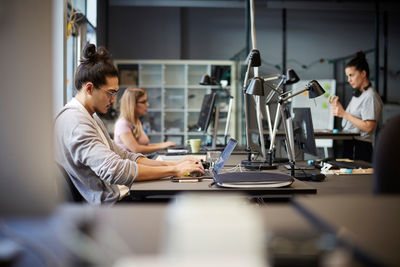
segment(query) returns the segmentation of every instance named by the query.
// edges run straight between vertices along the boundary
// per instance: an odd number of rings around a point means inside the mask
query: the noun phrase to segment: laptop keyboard
[[[371,168],[372,166],[372,164],[367,162],[361,161],[356,161],[352,162],[340,161],[330,160],[326,162],[330,164],[334,167],[339,168],[353,169],[364,168]]]

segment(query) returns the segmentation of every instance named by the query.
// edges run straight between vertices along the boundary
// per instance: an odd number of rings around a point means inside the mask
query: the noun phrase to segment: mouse
[[[190,174],[191,177],[197,177],[201,176],[201,173],[196,171],[192,172]]]
[[[201,164],[202,163],[204,169],[209,169],[210,167],[210,162],[206,161],[205,162],[202,158],[201,160]]]
[[[316,181],[319,182],[324,181],[324,180],[326,176],[323,174],[320,173],[316,174],[311,174],[310,180],[312,181]]]

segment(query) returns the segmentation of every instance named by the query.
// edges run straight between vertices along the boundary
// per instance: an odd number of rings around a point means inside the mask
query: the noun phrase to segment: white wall
[[[53,54],[52,56],[53,60],[53,113],[55,116],[59,110],[63,107],[66,101],[65,92],[66,88],[65,81],[65,73],[66,59],[65,42],[66,30],[64,25],[65,23],[64,15],[67,0],[53,0],[52,14],[52,18],[53,32],[52,30]]]
[[[53,85],[52,38],[52,0],[42,0],[18,1],[8,0],[0,2],[0,34],[2,39],[0,51],[1,65],[0,71],[1,75],[0,122],[0,150],[2,154],[0,164],[0,215],[16,215],[45,214],[51,211],[57,203],[54,171],[53,166],[53,133],[52,129],[53,99],[52,89]]]

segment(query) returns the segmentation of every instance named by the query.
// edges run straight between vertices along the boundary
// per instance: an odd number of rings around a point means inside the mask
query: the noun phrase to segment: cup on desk
[[[192,154],[193,153],[198,153],[200,149],[201,139],[190,139],[186,142],[188,142],[188,144],[190,144]]]
[[[221,151],[207,151],[206,159],[210,164],[210,169],[213,169],[215,165],[215,164],[220,156],[221,155]]]

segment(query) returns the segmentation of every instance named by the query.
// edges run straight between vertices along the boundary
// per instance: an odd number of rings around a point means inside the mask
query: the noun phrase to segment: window
[[[74,95],[74,74],[80,58],[83,47],[89,42],[97,45],[96,31],[97,9],[97,0],[69,0],[67,7],[67,26],[66,49],[66,92],[65,94],[66,98],[63,102],[68,102]]]

